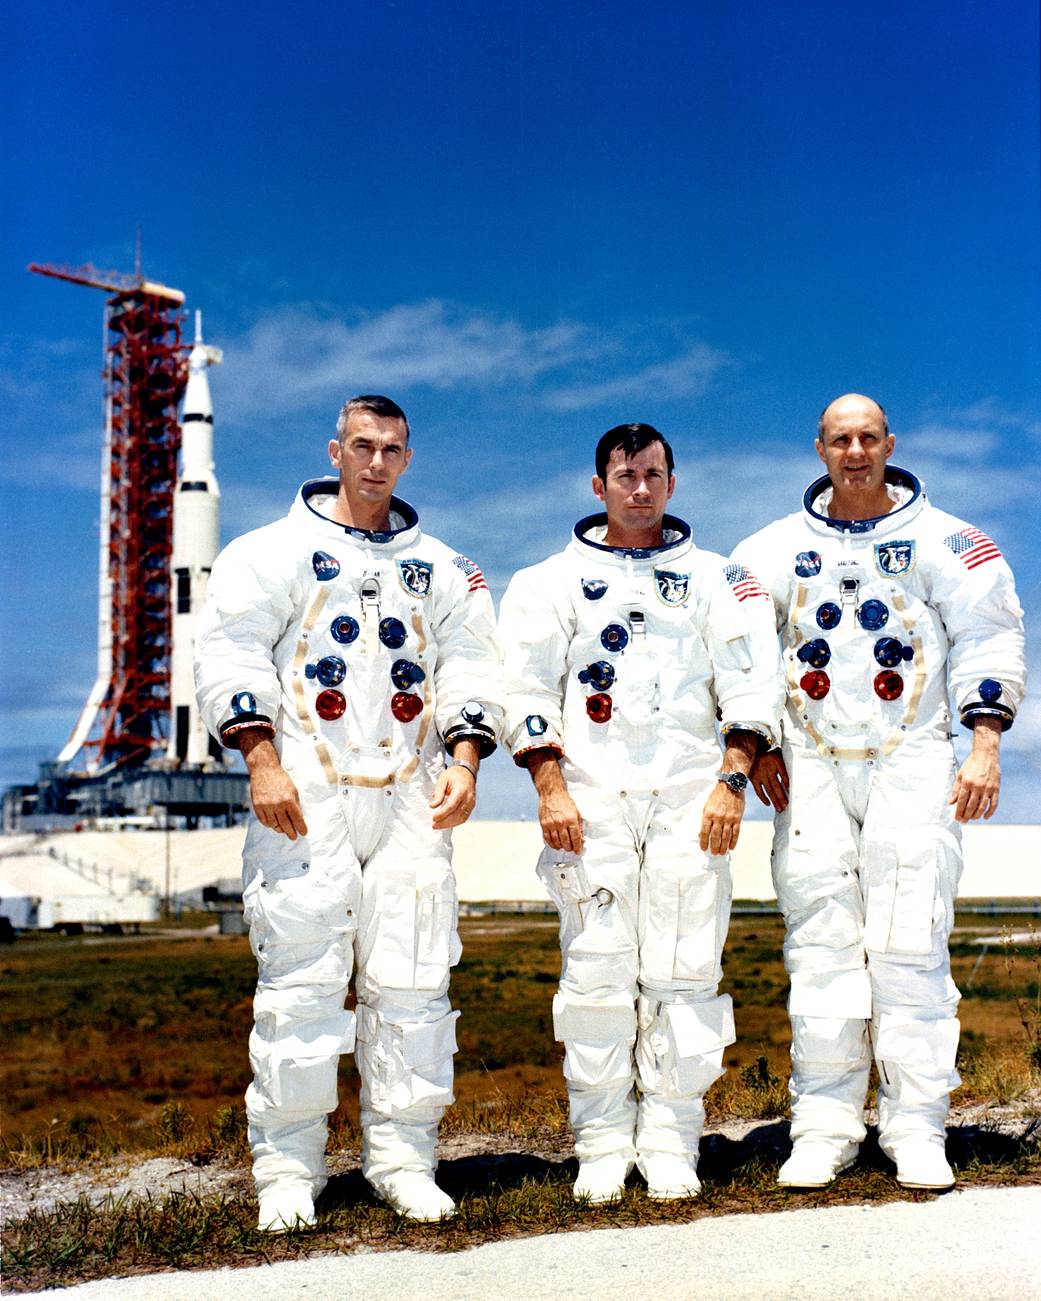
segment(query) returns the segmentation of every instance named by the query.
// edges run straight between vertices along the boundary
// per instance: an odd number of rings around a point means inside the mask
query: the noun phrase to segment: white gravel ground
[[[1037,1301],[1041,1294],[1041,1187],[966,1190],[921,1203],[896,1203],[702,1219],[689,1225],[589,1231],[489,1244],[454,1255],[406,1252],[336,1255],[241,1269],[143,1276],[121,1281],[110,1280],[33,1294],[96,1301],[276,1301],[366,1298],[421,1298],[425,1301],[519,1301],[621,1296],[628,1301],[744,1301],[829,1301],[833,1298],[879,1301]]]

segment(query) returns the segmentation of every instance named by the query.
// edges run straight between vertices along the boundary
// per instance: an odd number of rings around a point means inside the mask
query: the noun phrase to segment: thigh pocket
[[[450,967],[459,961],[461,950],[457,927],[458,908],[454,878],[449,874],[440,883],[417,889],[416,912],[416,939],[415,988],[422,990],[438,990],[447,980]]]
[[[278,966],[279,954],[327,943],[331,938],[352,935],[357,925],[355,910],[345,897],[343,889],[330,882],[320,868],[304,859],[279,859],[256,865],[244,894],[244,912],[250,926],[250,942],[258,961],[266,966]]]
[[[560,940],[562,952],[566,952],[583,929],[589,915],[598,902],[591,899],[591,890],[581,858],[568,852],[547,847],[542,850],[536,866],[536,871],[558,911],[560,919]]]
[[[657,871],[642,874],[640,895],[641,935],[640,958],[642,981],[714,981],[719,960],[729,901],[719,871]]]
[[[454,879],[449,872],[434,881],[419,882],[414,871],[383,870],[375,887],[376,895],[372,905],[372,920],[363,949],[367,978],[382,988],[438,990],[447,984],[450,967],[458,961],[461,951],[457,929],[457,905]]]
[[[907,960],[920,963],[921,958],[931,956],[941,961],[946,941],[948,905],[941,889],[941,860],[947,852],[934,835],[927,840],[910,836],[900,845],[889,842],[868,845],[865,855],[867,873],[865,943],[867,950],[885,955],[894,961]]]
[[[785,948],[789,972],[807,967],[819,967],[822,962],[833,962],[837,954],[844,951],[861,954],[864,935],[863,905],[858,890],[852,889],[830,898],[817,899],[808,911],[788,914]]]

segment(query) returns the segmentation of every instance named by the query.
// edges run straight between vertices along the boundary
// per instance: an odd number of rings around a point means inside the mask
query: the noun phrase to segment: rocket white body
[[[172,624],[170,741],[166,758],[171,762],[192,767],[205,764],[211,759],[209,735],[200,718],[195,697],[193,673],[193,653],[197,616],[203,605],[210,571],[219,550],[220,495],[213,464],[213,414],[207,369],[222,360],[221,350],[204,344],[201,335],[201,314],[196,312],[196,336],[189,358],[189,374],[183,402],[181,468],[174,497],[173,554],[171,566]]]

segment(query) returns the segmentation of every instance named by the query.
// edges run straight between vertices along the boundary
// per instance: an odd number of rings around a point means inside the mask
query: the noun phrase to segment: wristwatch
[[[729,773],[720,771],[717,775],[719,781],[725,783],[732,792],[736,794],[743,794],[748,784],[748,778],[745,774],[738,772]]]

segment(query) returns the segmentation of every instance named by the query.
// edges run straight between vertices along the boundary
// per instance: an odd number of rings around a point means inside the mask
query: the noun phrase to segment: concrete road
[[[904,1301],[1041,1301],[1041,1187],[966,1190],[925,1202],[842,1207],[703,1219],[687,1225],[567,1233],[489,1244],[461,1253],[371,1252],[232,1270],[158,1274],[34,1294],[97,1301],[270,1301],[419,1298],[423,1301],[551,1301],[616,1296],[628,1301],[764,1301]]]

